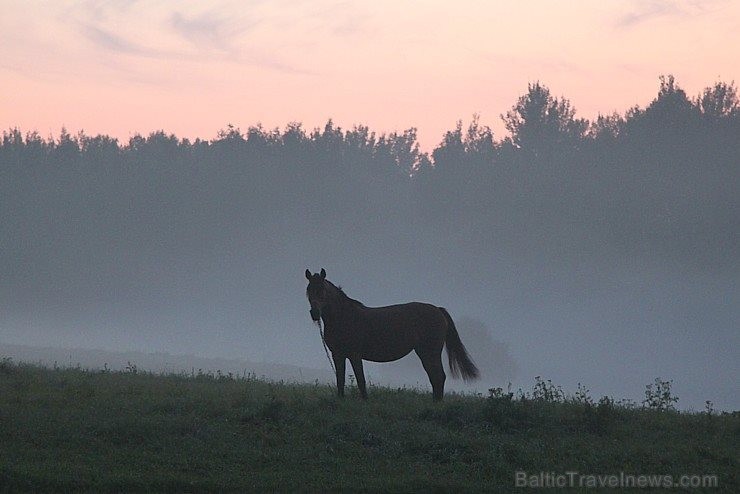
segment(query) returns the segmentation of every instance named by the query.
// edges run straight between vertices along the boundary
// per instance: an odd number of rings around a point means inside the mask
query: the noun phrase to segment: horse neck
[[[329,323],[336,322],[346,318],[354,311],[354,305],[350,299],[337,288],[332,285],[329,285],[330,295],[330,301],[327,305],[324,312]]]

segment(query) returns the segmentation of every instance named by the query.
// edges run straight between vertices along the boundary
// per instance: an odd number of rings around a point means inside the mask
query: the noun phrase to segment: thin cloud
[[[319,31],[325,31],[330,33],[335,36],[344,38],[361,35],[367,37],[373,34],[372,22],[374,18],[374,11],[359,7],[355,2],[341,1],[339,2],[329,2],[324,4],[319,8],[314,7],[309,11],[301,13],[302,19],[311,21],[312,26]]]
[[[615,23],[616,28],[629,28],[663,17],[687,17],[705,15],[716,11],[727,4],[727,0],[647,0],[632,2],[632,8],[627,12],[618,17]]]
[[[199,47],[207,46],[211,48],[216,48],[226,51],[234,51],[234,42],[240,38],[243,34],[251,30],[261,22],[257,20],[242,20],[236,23],[232,20],[219,17],[211,11],[202,14],[188,17],[180,12],[171,13],[169,23],[174,32],[182,38]]]
[[[76,7],[80,7],[91,17],[95,19],[100,20],[107,18],[110,15],[111,11],[119,12],[126,12],[137,3],[141,0],[117,0],[113,1],[107,0],[87,0],[78,5],[72,7],[68,10],[72,10]]]
[[[177,61],[201,62],[218,60],[240,64],[245,64],[293,74],[312,74],[310,72],[283,62],[276,57],[266,54],[245,51],[229,45],[225,42],[219,42],[219,37],[214,35],[210,47],[193,51],[183,50],[163,50],[138,44],[124,37],[104,28],[90,24],[80,24],[79,32],[97,48],[118,54]],[[191,36],[195,36],[192,26],[188,31]]]
[[[628,28],[651,20],[660,17],[668,15],[677,15],[683,12],[676,2],[668,0],[656,0],[654,1],[644,1],[640,2],[630,11],[619,17],[615,23],[617,28]]]
[[[224,62],[237,65],[252,66],[297,75],[316,75],[315,71],[296,65],[280,54],[294,52],[297,47],[305,49],[308,39],[301,34],[300,46],[286,31],[294,31],[298,34],[307,29],[313,32],[324,32],[339,38],[365,36],[369,34],[372,17],[365,9],[358,9],[350,2],[327,1],[310,7],[298,3],[267,7],[262,2],[253,2],[247,10],[241,3],[224,2],[204,10],[187,3],[165,3],[154,6],[132,0],[117,2],[98,0],[89,0],[64,8],[56,20],[75,27],[76,36],[85,40],[96,49],[117,55],[187,62]],[[251,36],[259,29],[258,36],[275,31],[287,34],[282,43],[266,46]]]
[[[150,56],[156,53],[137,45],[130,41],[120,36],[96,26],[84,24],[80,26],[80,30],[84,37],[97,46],[106,50],[120,53],[129,54]]]

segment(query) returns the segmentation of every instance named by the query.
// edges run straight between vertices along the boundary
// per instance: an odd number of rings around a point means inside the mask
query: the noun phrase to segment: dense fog
[[[295,123],[280,129],[226,127],[214,140],[187,141],[163,132],[134,137],[124,143],[105,136],[68,135],[51,138],[15,129],[4,132],[0,149],[0,344],[147,352],[280,364],[325,371],[329,368],[317,329],[309,318],[304,270],[325,268],[329,279],[366,305],[375,306],[418,300],[446,307],[457,322],[461,337],[484,374],[472,389],[530,387],[537,375],[573,391],[580,382],[594,394],[642,401],[646,385],[658,377],[672,380],[679,408],[702,409],[708,399],[719,409],[740,409],[740,110],[735,86],[719,81],[697,96],[687,95],[671,77],[663,77],[653,102],[589,122],[579,118],[570,102],[534,82],[502,117],[511,136],[496,136],[475,118],[450,130],[430,154],[420,151],[414,130],[380,135],[365,127],[306,129]],[[414,354],[394,364],[371,364],[366,371],[371,382],[428,386],[421,366]]]

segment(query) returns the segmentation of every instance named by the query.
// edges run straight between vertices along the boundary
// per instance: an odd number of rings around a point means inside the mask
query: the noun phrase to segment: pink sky
[[[659,75],[672,73],[692,97],[716,80],[733,81],[740,73],[740,2],[731,0],[471,1],[250,1],[22,1],[0,0],[0,126],[57,135],[63,124],[70,132],[105,133],[126,141],[131,135],[162,129],[182,137],[214,138],[229,122],[244,129],[259,122],[269,128],[300,120],[308,130],[324,124],[329,117],[343,128],[362,123],[381,133],[417,126],[423,148],[430,151],[459,118],[467,123],[474,112],[501,137],[503,129],[499,115],[506,112],[532,81],[541,80],[555,95],[569,98],[583,118],[648,104],[657,92]]]

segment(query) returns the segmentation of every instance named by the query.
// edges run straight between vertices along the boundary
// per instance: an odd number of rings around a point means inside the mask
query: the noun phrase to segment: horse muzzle
[[[310,311],[310,315],[312,319],[314,322],[318,322],[320,320],[321,316],[321,310],[317,308],[311,308]]]

